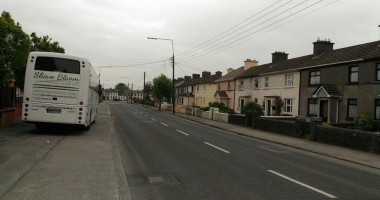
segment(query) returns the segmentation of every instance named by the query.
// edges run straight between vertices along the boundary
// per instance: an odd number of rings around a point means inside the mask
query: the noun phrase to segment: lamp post
[[[158,38],[147,37],[147,39],[160,40],[166,40],[171,41],[172,45],[173,56],[172,57],[172,85],[173,101],[172,103],[173,107],[173,116],[175,113],[175,89],[174,84],[175,86],[174,79],[174,72],[175,66],[174,61],[175,63],[174,56],[174,46],[173,41],[172,39]]]

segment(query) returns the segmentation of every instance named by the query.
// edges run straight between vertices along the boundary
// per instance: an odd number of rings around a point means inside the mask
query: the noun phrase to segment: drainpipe
[[[342,97],[338,97],[340,98],[337,100],[336,116],[336,123],[338,123],[339,117],[339,102],[341,101]]]

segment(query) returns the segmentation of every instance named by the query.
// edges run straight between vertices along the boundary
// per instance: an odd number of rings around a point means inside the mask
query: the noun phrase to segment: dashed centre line
[[[156,121],[156,119],[152,118],[151,119],[151,120]]]
[[[170,126],[164,123],[160,123],[165,126]]]
[[[226,153],[230,153],[230,152],[221,148],[207,142],[204,142],[204,144],[208,145],[214,148]]]
[[[307,188],[324,195],[330,198],[338,198],[336,197],[335,196],[318,189],[303,183],[296,180],[288,177],[284,175],[279,173],[272,170],[267,170],[270,172],[274,174],[290,181],[300,185]]]
[[[182,131],[179,130],[175,130],[178,132],[183,134],[187,136],[188,136],[190,135]]]

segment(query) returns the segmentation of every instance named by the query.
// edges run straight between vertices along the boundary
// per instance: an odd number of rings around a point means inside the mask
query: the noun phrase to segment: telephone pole
[[[145,106],[145,78],[146,74],[144,71],[144,78],[143,91],[143,106]]]

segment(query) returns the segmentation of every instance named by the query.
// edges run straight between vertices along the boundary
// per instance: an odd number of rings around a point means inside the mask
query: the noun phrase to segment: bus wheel
[[[90,125],[86,126],[83,126],[83,130],[85,131],[89,131],[90,129]]]

